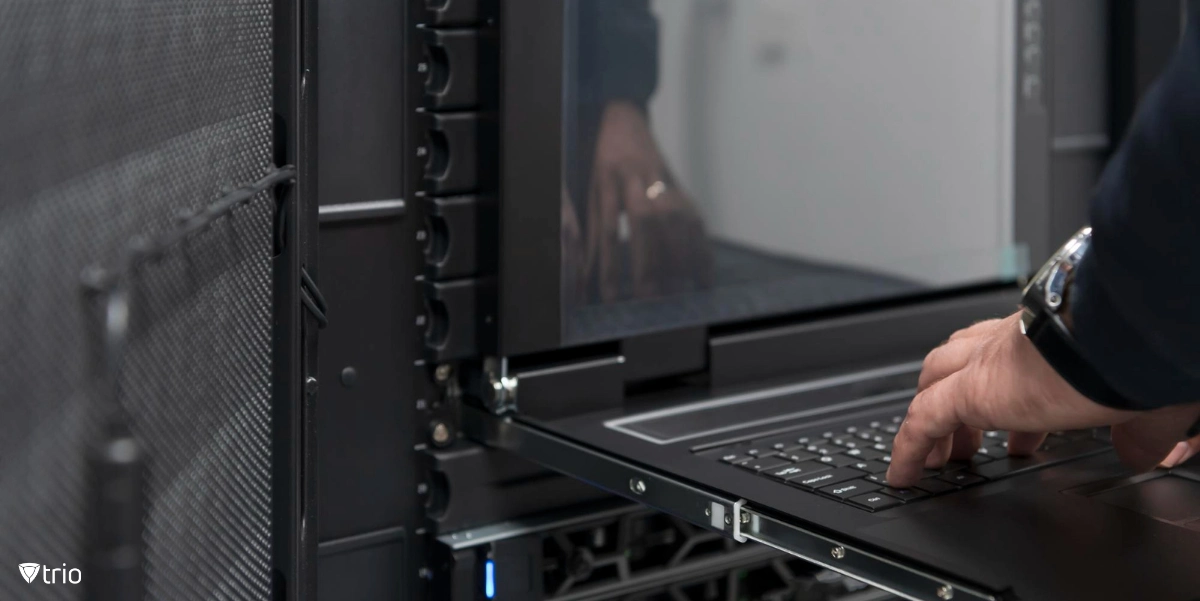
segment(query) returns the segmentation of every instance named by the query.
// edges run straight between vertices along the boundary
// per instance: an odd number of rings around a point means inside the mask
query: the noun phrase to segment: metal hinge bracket
[[[512,414],[518,412],[517,401],[518,382],[516,377],[507,376],[507,358],[499,358],[489,357],[484,360],[483,368],[486,375],[487,383],[483,400],[488,410],[497,415],[503,415]]]

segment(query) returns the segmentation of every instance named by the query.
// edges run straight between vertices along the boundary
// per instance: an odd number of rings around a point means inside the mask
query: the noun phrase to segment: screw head
[[[954,589],[949,585],[943,585],[938,588],[936,593],[938,598],[947,601],[953,598],[954,594]]]
[[[355,368],[351,366],[346,366],[341,373],[341,383],[347,388],[352,388],[356,385],[357,379],[357,373]]]
[[[451,366],[448,364],[439,364],[435,370],[435,379],[439,382],[444,382],[448,380],[451,374]]]
[[[632,478],[629,484],[630,490],[636,494],[640,495],[645,493],[647,488],[645,483],[642,479],[636,478]]]
[[[842,559],[845,557],[846,551],[844,547],[840,546],[836,546],[831,549],[831,556],[836,559]]]
[[[725,523],[725,524],[729,525],[732,524],[732,520],[730,515],[727,514],[724,519]]]
[[[750,521],[750,516],[748,513],[742,512],[740,515],[740,522],[743,524],[748,524]]]
[[[417,486],[417,495],[425,495],[428,491],[428,485],[425,483],[419,483]]]
[[[444,445],[450,442],[451,435],[449,427],[443,422],[439,421],[434,423],[431,434],[433,442],[438,445]]]
[[[305,391],[311,395],[316,393],[318,389],[318,382],[316,378],[310,376],[306,379],[305,384]]]
[[[711,517],[712,511],[711,507],[706,507],[705,510],[705,515]]]

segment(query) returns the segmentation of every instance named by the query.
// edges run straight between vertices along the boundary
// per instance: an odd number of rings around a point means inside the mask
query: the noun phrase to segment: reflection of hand
[[[1122,461],[1136,469],[1149,469],[1166,458],[1179,461],[1173,450],[1200,413],[1200,405],[1183,405],[1146,412],[1121,411],[1098,405],[1082,395],[1061,378],[1019,330],[1019,313],[1005,319],[983,322],[960,331],[926,357],[918,385],[918,392],[896,437],[887,480],[897,487],[912,486],[921,476],[923,467],[941,467],[949,459],[968,460],[979,450],[982,430],[1010,430],[1009,454],[1026,455],[1040,447],[1046,432],[1112,425],[1112,441]]]
[[[711,269],[711,260],[703,222],[686,194],[675,186],[641,111],[630,103],[618,102],[609,105],[604,112],[598,133],[588,205],[587,259],[589,279],[597,282],[600,300],[607,302],[630,296],[645,297],[674,293],[707,286]]]
[[[586,297],[586,250],[577,213],[568,191],[564,185],[562,192],[561,221],[561,254],[563,281],[562,286],[564,298],[573,303],[580,303]]]

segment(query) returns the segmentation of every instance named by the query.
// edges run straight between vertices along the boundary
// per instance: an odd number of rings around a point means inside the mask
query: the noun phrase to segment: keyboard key
[[[930,496],[926,492],[915,488],[903,489],[898,489],[890,487],[884,487],[878,491],[906,502],[914,501],[920,499]]]
[[[762,472],[782,467],[790,464],[790,462],[779,459],[775,457],[769,457],[767,458],[753,459],[737,464],[737,466],[750,471],[757,472]]]
[[[986,477],[991,478],[997,478],[1026,470],[1041,465],[1042,461],[1033,457],[1017,457],[1009,456],[978,467],[977,472]]]
[[[866,463],[866,467],[862,470],[869,474],[884,474],[888,469],[888,464],[880,461],[870,461]]]
[[[789,484],[812,490],[850,480],[861,478],[862,472],[848,468],[838,468],[833,470],[824,471],[808,476],[802,476],[788,480]]]
[[[777,451],[781,451],[789,447],[789,444],[784,442],[779,442],[771,445],[772,449]]]
[[[880,428],[883,424],[879,421],[872,421],[868,426],[872,429],[876,429]]]
[[[875,473],[865,477],[866,480],[880,484],[883,486],[887,486],[888,484],[886,477],[886,472],[879,473]]]
[[[1002,459],[1008,456],[1008,452],[1007,449],[999,446],[982,446],[976,455],[982,455],[988,457],[993,460],[998,459]]]
[[[882,432],[893,435],[897,434],[899,429],[897,425],[888,425],[881,428]]]
[[[849,465],[852,469],[856,469],[865,473],[870,473],[871,463],[867,461],[858,461]]]
[[[937,477],[920,480],[914,487],[931,494],[935,495],[958,490],[958,486],[949,483]]]
[[[983,437],[984,441],[989,440],[1006,441],[1008,438],[1008,432],[1004,431],[987,431],[983,433]]]
[[[975,463],[967,461],[948,461],[943,468],[938,471],[941,473],[947,473],[965,470],[973,467]]]
[[[821,471],[831,469],[830,467],[810,461],[804,463],[788,465],[763,472],[764,475],[779,480],[786,480],[805,475],[809,475]]]
[[[776,454],[777,457],[798,463],[798,462],[805,461],[818,457],[819,455],[800,450],[797,447],[797,450],[782,451]]]
[[[755,447],[743,451],[744,454],[752,456],[758,456],[764,454],[770,455],[771,450],[767,448],[763,448]]]
[[[951,473],[943,474],[938,478],[960,487],[970,486],[971,485],[986,482],[987,479],[983,477],[968,471],[956,471]]]
[[[869,448],[859,448],[845,452],[844,454],[866,461],[872,461],[877,460],[886,454]]]
[[[885,509],[899,505],[902,502],[892,497],[877,492],[873,492],[853,497],[848,501],[863,508],[875,511]]]
[[[878,461],[882,461],[880,462],[891,464],[889,463],[893,460],[890,454],[886,455],[884,455],[879,458]]]
[[[838,498],[846,499],[855,496],[876,491],[882,488],[881,485],[864,480],[852,480],[820,488],[818,491]]]
[[[780,449],[778,449],[782,452],[792,453],[797,451],[801,451],[805,449],[807,445],[789,443],[785,445]]]
[[[890,453],[891,449],[890,444],[884,443],[876,443],[872,445],[871,444],[870,448],[877,451],[885,453]]]
[[[799,445],[807,445],[812,442],[811,437],[807,436],[803,436],[795,439],[795,443]]]
[[[850,426],[845,429],[846,434],[856,434],[859,430],[859,428],[855,426]]]
[[[810,445],[804,450],[821,455],[827,455],[836,454],[844,450],[840,447],[826,443],[821,443],[823,444]]]
[[[721,457],[720,460],[725,463],[734,464],[751,459],[748,455],[736,454],[728,454]]]
[[[860,441],[848,436],[843,436],[841,437],[836,437],[831,441],[837,446],[845,448],[855,448],[860,446]]]
[[[830,455],[819,457],[816,461],[835,467],[843,467],[855,463],[855,459],[841,454]]]
[[[898,425],[902,423],[904,418],[904,416],[894,416],[890,419],[892,423]]]
[[[825,439],[831,439],[836,435],[834,432],[830,431],[826,431],[821,434],[821,437]]]
[[[857,434],[856,437],[861,440],[869,442],[879,442],[879,440],[872,440],[879,437],[870,431],[862,431]]]

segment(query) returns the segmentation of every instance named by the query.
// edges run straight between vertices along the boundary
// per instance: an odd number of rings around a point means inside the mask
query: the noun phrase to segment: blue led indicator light
[[[494,598],[495,594],[495,570],[494,561],[489,559],[485,564],[485,594],[488,599]]]

